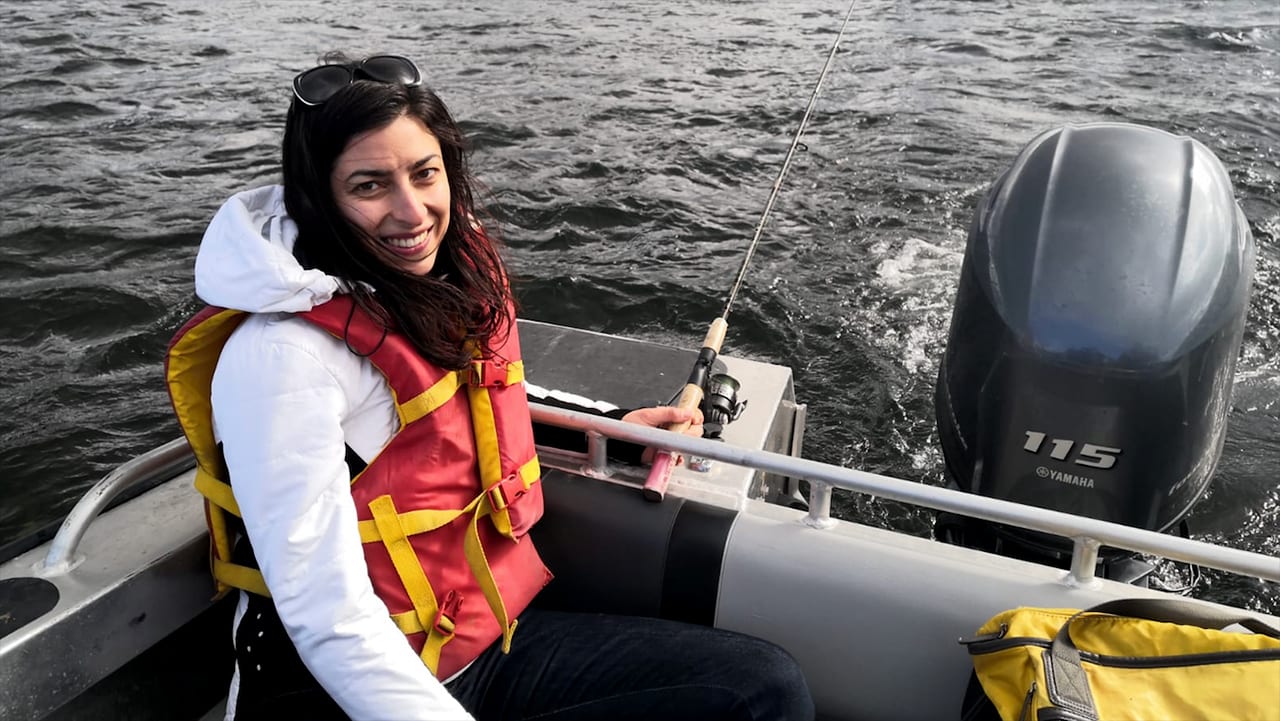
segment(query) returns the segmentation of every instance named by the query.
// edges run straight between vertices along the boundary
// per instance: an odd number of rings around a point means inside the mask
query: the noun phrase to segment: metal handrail
[[[1280,558],[1041,508],[761,450],[748,449],[579,412],[534,404],[530,410],[534,421],[586,433],[589,441],[587,473],[596,477],[607,474],[605,447],[610,438],[692,455],[809,481],[812,487],[807,522],[817,529],[835,525],[829,514],[831,488],[839,488],[1074,539],[1070,582],[1088,583],[1093,577],[1098,548],[1102,545],[1159,556],[1280,583]],[[74,566],[76,550],[91,522],[120,494],[141,483],[182,472],[194,463],[187,440],[179,438],[119,466],[91,488],[66,517],[42,562],[35,569],[41,576],[62,573]]]
[[[76,504],[64,520],[52,541],[44,559],[34,568],[39,575],[52,575],[66,572],[75,565],[77,549],[90,524],[114,499],[131,488],[158,478],[170,477],[194,465],[194,458],[185,438],[178,438],[124,463],[95,484]]]
[[[1104,545],[1168,558],[1280,583],[1280,558],[1075,515],[934,486],[770,452],[739,447],[560,408],[531,405],[533,421],[586,432],[593,445],[602,445],[605,437],[683,453],[806,480],[812,484],[808,523],[819,528],[835,524],[829,517],[830,488],[835,487],[1074,539],[1075,544],[1069,582],[1084,584],[1092,581],[1098,546]],[[593,458],[605,458],[602,449],[588,453]],[[601,468],[594,468],[594,475],[605,471]]]

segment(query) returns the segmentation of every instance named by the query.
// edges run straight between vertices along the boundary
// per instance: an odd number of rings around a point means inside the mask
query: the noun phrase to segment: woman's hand
[[[689,422],[689,427],[684,430],[684,434],[694,437],[701,438],[703,433],[703,414],[699,408],[687,409],[672,406],[658,406],[633,410],[622,417],[623,421],[656,428]],[[641,458],[644,463],[651,463],[654,455],[654,449],[648,447]],[[677,464],[682,460],[677,455]]]

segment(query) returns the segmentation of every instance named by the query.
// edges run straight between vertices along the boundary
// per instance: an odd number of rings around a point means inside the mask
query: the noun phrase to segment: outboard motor
[[[1101,123],[1066,127],[1041,134],[1025,147],[980,203],[970,229],[947,345],[936,388],[935,410],[949,481],[965,491],[1156,531],[1175,530],[1207,487],[1220,454],[1255,261],[1253,239],[1222,164],[1196,140],[1133,124]],[[1070,562],[1071,540],[944,514],[935,528],[940,539],[1064,567]],[[1102,548],[1100,576],[1141,583],[1150,569],[1127,553]]]

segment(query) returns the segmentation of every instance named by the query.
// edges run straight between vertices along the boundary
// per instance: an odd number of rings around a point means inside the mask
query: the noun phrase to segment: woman
[[[525,534],[541,513],[541,496],[509,285],[495,244],[478,223],[460,129],[411,61],[397,56],[374,56],[355,63],[337,56],[295,78],[283,145],[283,185],[240,193],[216,213],[196,260],[196,293],[212,307],[176,335],[167,368],[175,408],[200,462],[196,484],[208,499],[215,575],[222,589],[241,588],[234,633],[237,664],[228,705],[228,718],[483,719],[809,719],[814,710],[802,677],[790,655],[764,642],[737,634],[656,620],[567,614],[527,608],[531,599],[551,578]],[[634,410],[623,419],[652,426],[688,422],[699,432],[700,413],[666,407]]]

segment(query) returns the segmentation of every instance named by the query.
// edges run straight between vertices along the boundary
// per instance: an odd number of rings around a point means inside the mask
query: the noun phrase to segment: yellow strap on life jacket
[[[494,616],[502,630],[502,650],[504,654],[510,653],[511,640],[517,623],[510,620],[479,537],[478,524],[481,517],[492,513],[492,506],[486,492],[471,519],[464,543],[465,556],[470,567]]]
[[[421,632],[425,630],[422,625],[416,610],[411,610],[404,612],[395,614],[391,614],[391,618],[401,632],[406,635],[410,635]]]
[[[503,480],[502,462],[492,400],[487,385],[468,385],[468,398],[477,450],[478,464],[482,486],[486,491]],[[491,506],[492,522],[503,535],[514,540],[508,513],[505,508],[495,508]],[[519,469],[519,473],[526,489],[541,476],[536,457]],[[515,361],[507,365],[505,383],[510,385],[524,380],[523,361]],[[487,572],[487,561],[484,566]]]
[[[429,388],[403,404],[397,404],[397,410],[403,427],[431,413],[453,397],[459,388],[465,385],[468,371],[459,371],[449,372]]]
[[[241,515],[230,484],[211,474],[201,467],[196,468],[194,487],[206,498],[206,509],[210,517],[210,528],[211,540],[215,547],[230,549],[232,540],[226,516],[229,513],[237,517]],[[265,597],[270,597],[264,578],[258,569],[228,561],[230,554],[229,549],[225,556],[214,555],[211,564],[212,575],[220,588],[224,586],[246,590]]]
[[[460,387],[467,386],[472,372],[469,368],[448,373],[426,390],[404,403],[397,403],[397,411],[403,427],[433,412],[453,397]],[[507,365],[504,385],[513,385],[524,380],[523,361],[516,361]]]
[[[428,532],[446,525],[471,508],[469,505],[466,509],[454,510],[420,509],[399,514],[399,522],[405,533],[410,536]],[[370,543],[382,540],[382,534],[375,518],[374,520],[359,521],[358,527],[362,543]]]
[[[203,468],[197,467],[195,477],[194,486],[198,492],[216,506],[238,517],[241,515],[230,484],[208,472]]]
[[[245,590],[264,597],[271,597],[264,578],[260,570],[248,566],[215,559],[213,563],[213,574],[216,579],[232,587]]]
[[[482,488],[487,488],[503,479],[497,432],[491,397],[486,387],[468,386],[469,403],[477,449],[478,462]]]
[[[452,619],[447,619],[448,625],[437,622],[438,604],[435,594],[403,527],[391,496],[383,495],[370,502],[370,509],[384,545],[413,605],[419,623],[427,632],[427,639],[420,657],[434,676],[437,670],[443,646],[453,637]]]
[[[398,515],[400,525],[408,536],[429,532],[447,525],[460,516],[474,510],[483,497],[487,500],[495,527],[506,537],[513,538],[507,509],[494,507],[487,490],[460,509],[421,509],[402,513]],[[362,544],[380,541],[383,537],[376,520],[366,520],[358,522],[358,530]],[[540,480],[541,471],[539,463],[536,457],[523,465],[518,472],[526,489]]]

